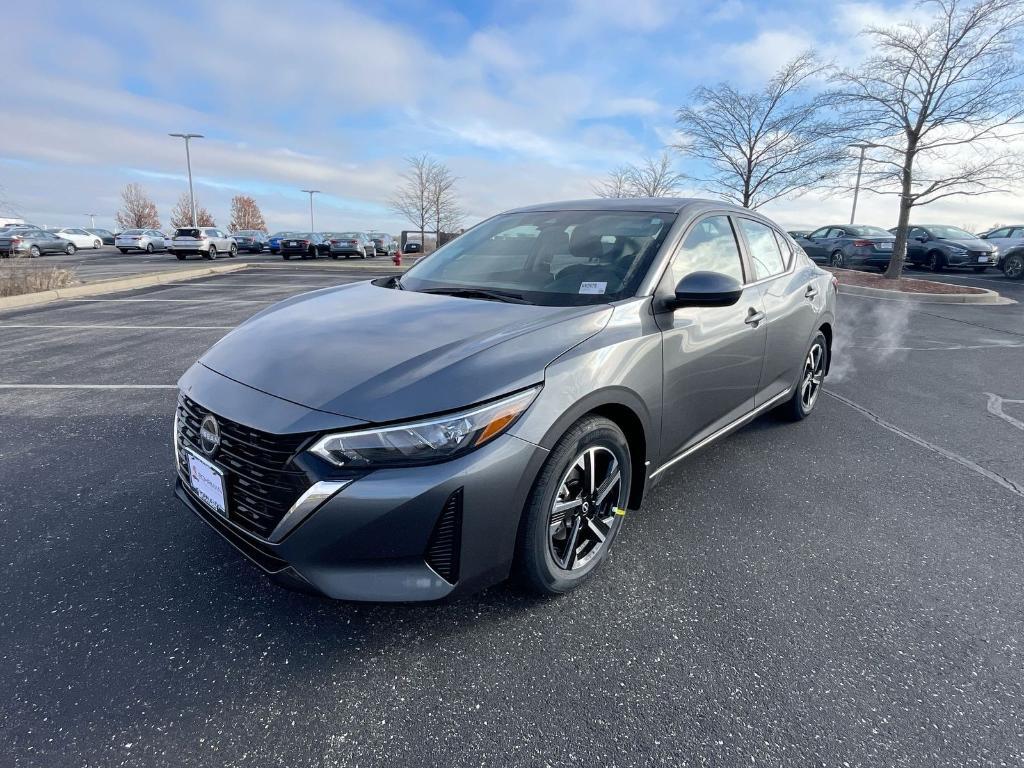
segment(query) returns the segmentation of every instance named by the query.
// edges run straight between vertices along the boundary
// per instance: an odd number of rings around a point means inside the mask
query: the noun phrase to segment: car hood
[[[989,251],[994,250],[993,246],[985,241],[980,239],[968,238],[963,239],[942,239],[943,243],[954,245],[965,249],[979,251]]]
[[[200,359],[201,365],[247,386],[306,407],[369,422],[387,422],[453,410],[542,382],[545,367],[554,359],[599,331],[612,315],[610,306],[550,307],[504,303],[390,289],[364,282],[303,294],[265,310],[225,336]]]

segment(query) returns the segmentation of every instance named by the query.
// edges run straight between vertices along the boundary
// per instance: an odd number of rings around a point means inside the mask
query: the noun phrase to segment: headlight
[[[308,450],[335,465],[349,467],[427,463],[446,459],[481,446],[503,433],[530,405],[540,390],[539,386],[488,404],[438,418],[395,426],[369,430],[331,434],[319,440]]]
[[[954,246],[950,245],[949,248],[950,252],[957,254],[963,254],[967,252],[966,248],[959,246]]]

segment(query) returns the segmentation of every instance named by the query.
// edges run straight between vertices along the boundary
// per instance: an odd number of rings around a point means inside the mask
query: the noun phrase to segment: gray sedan
[[[892,253],[895,237],[888,231],[879,227],[860,225],[830,225],[820,228],[803,237],[796,237],[796,241],[815,262],[837,267],[872,266],[885,270],[888,266]]]
[[[957,227],[946,225],[911,225],[908,232],[907,249],[907,261],[912,264],[925,267],[934,272],[940,272],[947,267],[965,267],[979,273],[983,272],[990,266],[996,266],[1000,256],[999,248],[971,233]]]
[[[52,232],[41,229],[11,229],[0,231],[0,256],[22,256],[37,257],[47,253],[65,253],[69,255],[74,254],[77,249],[74,243],[60,237]]]
[[[434,600],[483,588],[511,575],[536,594],[566,593],[592,577],[652,486],[696,452],[773,408],[795,421],[813,413],[830,366],[837,287],[772,221],[752,211],[714,201],[677,199],[579,200],[522,208],[482,222],[401,275],[342,285],[293,298],[261,312],[222,339],[182,376],[174,427],[176,497],[280,584],[337,598],[382,601]]]

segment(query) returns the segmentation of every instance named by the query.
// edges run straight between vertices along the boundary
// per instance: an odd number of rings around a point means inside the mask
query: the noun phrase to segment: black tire
[[[837,250],[830,254],[829,261],[829,265],[836,268],[843,268],[845,264],[845,256],[841,250]]]
[[[1024,279],[1024,252],[1018,253],[1011,253],[1004,257],[1002,268],[1005,277],[1009,279],[1018,280]]]
[[[118,250],[123,254],[127,254],[128,250],[129,249],[123,248],[119,248]]]
[[[216,260],[218,253],[216,248],[212,243],[204,256],[205,259],[210,260]]]
[[[337,254],[329,253],[328,256],[330,259],[337,260],[338,258]]]
[[[235,258],[238,253],[237,245],[231,244],[229,251],[229,258]]]
[[[93,248],[96,249],[100,248],[102,244],[101,240],[96,239],[98,240],[94,240],[93,244]]]
[[[37,258],[41,256],[41,251],[37,245],[31,245],[28,251],[29,256],[32,258]]]
[[[926,257],[926,265],[928,269],[934,273],[941,273],[945,267],[943,255],[937,251],[930,251]]]
[[[530,591],[542,595],[558,595],[572,590],[588,579],[607,557],[625,517],[613,510],[620,507],[624,509],[629,498],[632,464],[628,443],[621,429],[613,422],[603,417],[586,416],[572,426],[557,442],[544,464],[535,482],[526,506],[521,524],[513,573],[518,583]],[[591,557],[585,564],[574,569],[565,569],[556,562],[552,534],[550,528],[556,500],[567,475],[576,471],[577,459],[590,448],[602,449],[601,455],[611,454],[617,462],[619,477],[617,492],[614,485],[600,508],[611,512],[611,523],[601,544],[583,555]],[[572,546],[566,541],[567,550]]]
[[[284,253],[280,254],[282,255],[283,260],[290,260],[291,257],[290,254]]]
[[[72,243],[68,243],[64,250],[67,255],[73,255],[77,252],[77,247]]]
[[[145,249],[146,254],[150,254],[154,253],[154,248],[152,244],[153,243],[148,243]]]
[[[972,267],[973,272],[978,273],[978,274],[983,273],[987,270],[987,266],[974,266],[976,267]]]
[[[185,260],[187,255],[183,254],[175,254],[177,260]]]
[[[799,421],[810,415],[816,404],[823,386],[825,373],[829,365],[829,348],[824,334],[819,331],[810,344],[801,371],[801,376],[797,383],[792,396],[783,404],[778,409],[781,415],[792,421]],[[820,371],[816,362],[814,366],[814,371],[810,374],[817,382],[808,403],[804,395],[812,355],[817,347],[820,351]]]
[[[317,258],[318,252],[316,248],[313,248],[309,250],[309,258],[314,260]]]

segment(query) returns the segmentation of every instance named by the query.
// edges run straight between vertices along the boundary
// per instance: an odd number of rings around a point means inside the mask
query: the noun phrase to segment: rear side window
[[[728,217],[722,214],[701,219],[689,232],[672,261],[671,268],[673,286],[692,272],[709,271],[721,273],[732,277],[742,284],[744,280],[739,249],[733,229]]]
[[[746,237],[749,247],[751,260],[754,268],[754,280],[760,280],[784,272],[786,268],[786,263],[775,237],[773,230],[769,227],[759,222],[744,218],[739,218],[738,222]]]

